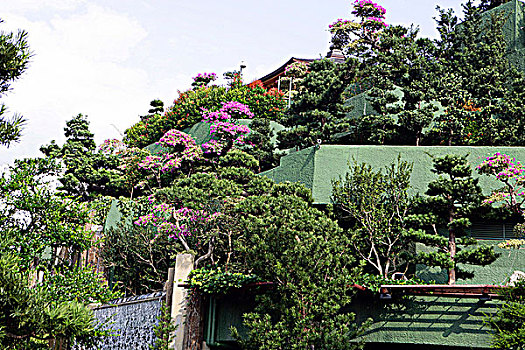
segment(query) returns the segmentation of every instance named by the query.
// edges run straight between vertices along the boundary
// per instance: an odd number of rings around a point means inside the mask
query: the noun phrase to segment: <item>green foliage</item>
[[[496,313],[487,317],[485,321],[489,324],[494,332],[492,343],[492,348],[515,350],[523,350],[525,346],[525,281],[517,281],[514,287],[502,289],[499,293],[504,301],[498,308]]]
[[[20,29],[17,33],[0,31],[0,97],[9,91],[12,83],[18,79],[24,73],[27,68],[32,55],[27,42],[28,33]],[[20,139],[23,126],[25,122],[22,116],[16,114],[10,118],[5,116],[7,109],[4,104],[0,104],[0,146],[9,146],[12,142],[16,142]],[[4,22],[0,18],[0,23]]]
[[[359,257],[365,260],[380,276],[387,278],[405,263],[404,255],[409,247],[403,242],[408,228],[406,218],[411,206],[411,199],[408,194],[412,169],[412,165],[398,157],[397,163],[390,164],[383,170],[374,171],[371,166],[364,163],[359,164],[355,161],[349,165],[349,171],[344,178],[333,182],[332,200],[334,204],[336,216],[346,226],[350,227],[349,234],[352,238],[354,248]]]
[[[156,100],[152,100],[150,103],[151,108],[148,111],[148,113],[155,115],[164,112],[164,102],[158,99],[154,99]],[[148,119],[148,117],[141,117],[141,119]]]
[[[96,337],[105,334],[96,329],[92,311],[82,304],[76,301],[62,301],[54,300],[53,296],[38,288],[31,288],[29,284],[30,274],[20,268],[19,259],[14,255],[3,250],[0,255],[0,343],[3,349],[48,349],[47,340],[58,339],[68,344],[72,344],[73,340],[80,344],[90,345]],[[2,240],[2,247],[9,246],[9,242]]]
[[[370,3],[353,5],[357,20],[337,20],[331,27],[333,47],[346,50],[346,57],[350,57],[345,64],[312,62],[309,74],[305,77],[291,110],[283,120],[290,128],[279,135],[280,148],[311,147],[319,138],[323,143],[429,145],[520,145],[524,144],[522,102],[525,95],[525,75],[510,64],[507,56],[509,52],[502,28],[508,14],[496,12],[482,16],[482,11],[501,3],[485,1],[477,7],[469,0],[463,7],[464,18],[461,22],[451,10],[439,9],[436,29],[441,35],[437,41],[418,37],[418,28],[393,25],[381,27],[380,22],[384,18],[384,9]],[[367,102],[372,106],[360,118],[344,118],[344,109],[340,108],[349,92],[358,86],[366,89]],[[374,12],[383,14],[372,20],[366,20]]]
[[[178,241],[169,239],[165,236],[156,236],[156,232],[150,228],[134,225],[125,218],[147,213],[149,208],[143,199],[142,201],[120,199],[119,206],[124,218],[117,226],[106,231],[100,255],[116,289],[129,295],[137,295],[149,293],[162,289],[169,269],[172,265],[177,252],[183,250]]]
[[[254,168],[258,162],[251,156],[239,150],[233,150],[218,160],[220,167],[215,170],[210,166],[206,172],[199,172],[177,179],[170,186],[156,190],[149,198],[142,197],[131,200],[121,199],[118,206],[124,217],[117,226],[107,232],[101,254],[106,268],[117,282],[117,287],[121,290],[134,295],[160,289],[170,266],[177,253],[188,251],[196,255],[196,265],[205,263],[220,267],[230,272],[241,272],[246,266],[240,250],[245,235],[243,227],[240,223],[241,212],[236,209],[241,202],[253,196],[262,196],[277,198],[284,196],[296,196],[308,203],[312,202],[311,192],[302,185],[289,183],[275,184],[268,178],[259,176],[245,167]],[[185,223],[189,234],[181,238],[174,234],[170,235],[159,231],[152,225],[139,226],[132,223],[131,218],[145,217],[156,204],[162,204],[171,208],[196,213],[211,220],[194,220],[182,218],[174,223]],[[162,220],[175,221],[171,216]]]
[[[388,26],[384,22],[386,10],[374,2],[370,1],[368,2],[354,2],[351,13],[355,16],[355,20],[347,20],[339,19],[329,26],[329,30],[332,35],[332,48],[344,50],[347,57],[355,57],[362,59],[374,54],[374,50],[380,40],[381,32]]]
[[[257,196],[249,197],[237,206],[236,210],[242,214],[240,221],[245,233],[242,253],[246,260],[246,268],[264,281],[273,282],[273,288],[258,298],[258,305],[253,313],[245,315],[245,323],[249,328],[248,339],[240,341],[243,347],[249,349],[303,349],[313,347],[317,349],[350,349],[359,347],[349,341],[358,333],[353,314],[342,311],[350,301],[353,291],[348,287],[362,271],[351,253],[352,245],[350,238],[346,236],[336,223],[299,197],[287,195],[277,197]]]
[[[38,288],[44,292],[49,296],[51,300],[58,302],[75,301],[85,304],[94,303],[105,303],[119,298],[123,295],[119,292],[109,289],[102,273],[93,271],[93,268],[86,266],[84,267],[74,267],[67,269],[62,267],[56,268],[44,274],[44,279],[45,283],[38,285]]]
[[[239,168],[246,168],[254,171],[259,168],[259,161],[252,155],[237,149],[233,149],[225,155],[219,159],[219,164],[218,164],[220,168],[232,167]]]
[[[284,125],[290,127],[289,130],[284,130],[278,133],[279,148],[284,149],[296,147],[304,148],[317,144],[318,139],[328,143],[340,142],[350,133],[348,120],[345,120],[347,109],[344,105],[343,93],[347,87],[355,78],[358,67],[356,61],[352,60],[338,64],[328,59],[312,61],[309,67],[309,73],[300,84],[299,91],[302,91],[295,99],[291,109],[282,121]]]
[[[153,345],[149,345],[151,350],[169,350],[170,338],[171,334],[178,328],[174,323],[174,320],[172,319],[169,307],[163,303],[158,318],[158,323],[154,326],[155,342]]]
[[[96,150],[96,145],[94,141],[94,136],[89,129],[89,123],[86,117],[80,114],[65,123],[64,133],[67,139],[63,146],[58,146],[53,140],[48,146],[42,146],[40,150],[49,158],[56,159],[62,163],[64,170],[59,179],[61,186],[57,189],[64,192],[68,195],[74,196],[83,201],[90,201],[100,196],[108,196],[117,197],[129,193],[122,183],[121,172],[118,168],[120,164],[120,159],[117,155],[104,153]]]
[[[380,285],[417,285],[434,284],[434,281],[424,281],[420,279],[416,278],[404,279],[393,280],[389,278],[385,278],[379,275],[375,274],[364,273],[358,276],[358,277],[354,283],[361,286],[366,288],[371,291],[375,293],[380,293]]]
[[[234,101],[247,105],[257,118],[262,118],[270,120],[279,120],[285,107],[285,102],[281,93],[270,92],[261,87],[244,85],[229,88],[212,85],[199,87],[183,92],[179,92],[179,96],[163,115],[157,114],[137,123],[125,131],[124,141],[127,145],[142,148],[157,141],[168,131],[172,129],[183,130],[201,121],[203,109],[214,111],[220,109],[223,103]]]
[[[0,195],[3,201],[0,211],[0,230],[2,234],[0,245],[0,300],[2,312],[0,326],[5,332],[4,344],[10,348],[36,348],[46,340],[60,339],[69,343],[74,337],[80,341],[89,341],[98,334],[94,327],[92,312],[83,303],[107,301],[115,295],[88,267],[80,269],[76,267],[79,261],[81,252],[92,245],[92,233],[84,228],[89,219],[89,214],[86,206],[66,197],[58,196],[54,193],[52,179],[58,171],[55,161],[48,159],[17,160],[0,179]]]
[[[369,101],[373,110],[356,121],[358,132],[358,141],[376,144],[411,144],[420,145],[423,137],[423,130],[429,126],[433,119],[433,114],[438,108],[431,102],[435,95],[435,81],[437,77],[435,73],[434,61],[430,59],[435,53],[435,47],[429,39],[417,38],[418,29],[399,26],[390,26],[381,32],[380,39],[377,44],[376,54],[368,60],[362,72],[363,79],[373,82],[371,89],[367,92]],[[400,98],[395,92],[396,88],[403,92]]]
[[[38,266],[49,267],[58,258],[61,264],[87,248],[91,245],[92,233],[85,229],[85,224],[89,222],[88,208],[70,198],[57,196],[54,192],[52,181],[52,176],[56,175],[58,170],[54,161],[49,159],[27,159],[16,161],[9,171],[0,178],[0,196],[3,200],[3,204],[0,208],[0,229],[5,235],[13,240],[11,249],[16,251],[21,260],[21,266],[25,269]],[[70,255],[64,255],[65,248],[70,249]]]
[[[192,270],[189,276],[189,281],[190,289],[201,293],[214,295],[225,294],[233,288],[240,288],[250,283],[259,281],[258,277],[237,272],[231,272],[225,271],[220,267],[205,267]]]
[[[263,118],[256,118],[249,124],[250,132],[245,139],[247,147],[243,147],[243,150],[254,157],[258,164],[252,169],[258,173],[272,168],[278,165],[279,156],[275,152],[276,150],[274,145],[271,140],[274,134],[270,126],[270,120]]]
[[[439,157],[433,157],[433,172],[437,174],[438,178],[430,183],[426,192],[426,197],[419,199],[419,208],[416,214],[410,218],[414,223],[416,227],[426,230],[426,233],[415,231],[408,231],[407,238],[417,240],[435,249],[435,251],[417,254],[416,260],[429,266],[437,266],[448,269],[449,284],[454,284],[457,278],[473,277],[470,273],[463,272],[458,270],[457,263],[486,266],[496,260],[499,255],[495,253],[493,247],[482,246],[468,249],[465,247],[473,245],[473,241],[465,238],[459,239],[466,236],[466,230],[470,225],[470,218],[475,210],[480,208],[482,195],[477,179],[473,179],[471,167],[467,160],[466,156],[450,155]],[[439,232],[439,228],[445,229],[448,237],[443,237]]]
[[[442,77],[436,86],[437,98],[447,111],[435,119],[433,131],[435,141],[450,145],[517,145],[523,142],[515,128],[522,124],[515,111],[520,110],[521,103],[518,99],[522,94],[524,75],[509,63],[507,57],[507,45],[501,28],[507,19],[506,14],[494,12],[482,18],[482,11],[470,1],[463,5],[464,19],[457,27],[458,20],[452,11],[439,10],[438,29],[442,37],[437,42],[437,74]]]
[[[501,5],[501,4],[511,1],[509,0],[481,0],[479,5],[478,6],[482,11],[486,11]]]
[[[22,134],[22,128],[25,123],[25,119],[21,116],[16,114],[10,118],[5,117],[4,115],[7,111],[6,105],[0,105],[0,145],[9,147],[12,142],[18,142]]]
[[[237,250],[238,238],[244,234],[239,222],[240,213],[234,210],[237,204],[252,195],[263,193],[272,193],[273,183],[270,179],[259,178],[256,174],[245,168],[225,167],[214,173],[198,173],[174,182],[172,187],[159,190],[155,193],[155,197],[158,202],[168,204],[174,208],[185,208],[205,214],[209,218],[204,220],[190,220],[185,225],[191,228],[191,234],[186,237],[172,238],[177,241],[187,241],[188,248],[192,250],[197,256],[195,263],[196,267],[202,262],[207,261],[230,268],[239,264]]]

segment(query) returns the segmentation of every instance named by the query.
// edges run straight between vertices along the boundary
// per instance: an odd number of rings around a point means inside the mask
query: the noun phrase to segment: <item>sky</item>
[[[63,129],[66,121],[79,114],[87,115],[97,145],[110,138],[121,139],[125,130],[146,114],[151,100],[162,99],[167,107],[177,98],[178,92],[189,89],[193,77],[199,73],[214,72],[221,76],[224,72],[238,69],[242,60],[246,66],[243,72],[245,81],[252,81],[275,70],[291,57],[310,58],[324,57],[329,49],[330,36],[327,30],[328,25],[339,18],[351,18],[351,0],[267,0],[263,1],[241,0],[2,0],[2,8],[0,30],[9,32],[23,29],[29,33],[28,41],[33,53],[29,67],[22,77],[12,85],[12,91],[0,99],[8,108],[9,112],[22,114],[27,121],[21,141],[6,148],[0,146],[0,165],[11,164],[15,159],[40,156],[39,147],[55,139],[58,144],[64,143]],[[437,34],[433,19],[437,14],[436,5],[461,11],[460,0],[377,0],[387,11],[387,23],[420,26],[421,36],[435,38]]]

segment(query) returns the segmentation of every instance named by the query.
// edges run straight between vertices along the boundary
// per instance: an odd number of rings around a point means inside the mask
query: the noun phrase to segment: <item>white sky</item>
[[[138,121],[141,114],[146,114],[151,100],[159,98],[168,106],[178,95],[177,91],[189,89],[193,77],[198,73],[214,72],[221,76],[223,72],[237,69],[243,60],[248,67],[244,70],[245,81],[251,81],[273,71],[291,57],[314,58],[326,55],[329,45],[328,25],[338,18],[350,18],[351,0],[258,0],[34,0],[2,0],[0,16],[4,21],[0,29],[6,31],[25,29],[29,34],[29,43],[34,54],[29,68],[19,81],[12,84],[13,91],[0,100],[6,104],[10,111],[22,114],[28,121],[21,142],[8,148],[0,147],[0,164],[10,163],[17,158],[40,156],[39,147],[55,139],[60,144],[64,142],[63,129],[66,121],[80,113],[88,115],[98,145],[106,138],[121,138],[119,133]],[[461,0],[377,0],[387,11],[387,22],[392,24],[419,25],[423,36],[435,37],[434,20],[436,5],[460,9]]]

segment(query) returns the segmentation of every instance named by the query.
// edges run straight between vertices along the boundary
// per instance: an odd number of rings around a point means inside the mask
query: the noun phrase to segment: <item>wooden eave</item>
[[[261,81],[265,88],[268,88],[274,85],[280,76],[282,76],[287,66],[295,62],[303,62],[308,63],[313,61],[317,59],[308,59],[292,57],[285,63],[277,69],[270,73],[259,79],[257,79]]]
[[[505,286],[491,285],[381,285],[380,292],[383,296],[396,294],[407,295],[414,295],[435,296],[446,297],[469,298],[491,299],[495,299],[499,298],[498,290],[509,287]]]

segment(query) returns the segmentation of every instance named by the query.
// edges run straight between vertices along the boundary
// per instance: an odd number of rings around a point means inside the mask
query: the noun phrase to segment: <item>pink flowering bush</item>
[[[384,19],[386,14],[386,9],[370,0],[355,0],[354,3],[354,9],[352,12],[355,16],[362,17],[360,16],[367,17],[376,17]]]
[[[523,215],[523,210],[522,206],[525,199],[524,195],[525,173],[525,169],[521,163],[508,155],[498,152],[486,158],[477,168],[478,173],[493,176],[504,185],[501,188],[493,192],[484,202],[488,204],[495,203],[501,203],[515,212]]]
[[[202,87],[204,87],[208,85],[213,81],[217,80],[217,75],[214,73],[199,73],[197,76],[193,77],[193,81],[192,86],[197,88]]]
[[[161,186],[161,175],[165,173],[173,173],[179,170],[185,165],[191,166],[192,163],[202,159],[202,150],[191,136],[183,132],[174,129],[167,132],[156,144],[161,146],[167,151],[156,155],[148,155],[138,164],[139,168],[144,169],[153,174],[156,179],[159,186]]]
[[[381,31],[388,26],[385,22],[386,9],[370,0],[357,0],[353,2],[353,10],[350,12],[355,16],[357,20],[338,19],[328,26],[332,36],[333,47],[341,49],[366,51],[375,47],[380,36]]]
[[[238,102],[231,101],[223,104],[219,111],[211,111],[204,110],[202,121],[210,124],[210,134],[215,138],[202,145],[205,154],[214,155],[224,155],[234,146],[243,145],[245,137],[251,132],[248,126],[238,124],[234,119],[250,119],[254,117],[248,106]]]
[[[206,108],[210,111],[216,111],[222,108],[224,104],[230,101],[236,101],[249,107],[250,111],[258,117],[276,121],[280,120],[286,108],[286,100],[282,93],[275,90],[266,90],[263,86],[256,84],[243,85],[238,83],[233,87],[218,86],[212,83],[208,85],[199,87],[195,86],[187,91],[180,91],[178,96],[162,115],[155,115],[145,120],[140,121],[126,130],[124,140],[127,145],[142,148],[154,143],[169,130],[174,129],[183,130],[194,125],[202,120],[202,109]],[[200,82],[203,78],[196,75],[196,80]]]
[[[523,205],[525,201],[525,193],[524,189],[525,181],[525,168],[519,161],[505,154],[498,152],[493,155],[487,157],[477,168],[479,173],[495,177],[503,186],[493,192],[488,198],[484,200],[484,204],[500,204],[513,212],[522,216],[525,216]],[[518,249],[522,246],[522,240],[508,240],[499,244],[500,248],[511,249],[511,248]],[[525,223],[517,223],[514,228],[514,234],[519,237],[525,236]]]
[[[126,143],[125,145],[122,141],[115,139],[106,139],[99,147],[99,151],[105,154],[109,154],[116,155],[120,154],[126,150],[127,148]]]
[[[223,104],[221,111],[230,115],[232,117],[230,118],[239,119],[243,119],[247,118],[250,119],[254,118],[254,113],[251,112],[249,107],[246,105],[239,102],[234,101],[230,101]]]
[[[147,214],[139,217],[133,224],[140,226],[146,226],[150,225],[157,228],[154,240],[160,235],[166,236],[170,239],[179,239],[181,243],[187,251],[192,250],[188,241],[188,237],[196,237],[205,231],[209,234],[215,220],[220,216],[219,212],[210,213],[205,210],[198,210],[185,207],[176,208],[170,204],[163,203],[155,204],[155,196],[152,195],[147,198],[153,206],[151,211]]]

